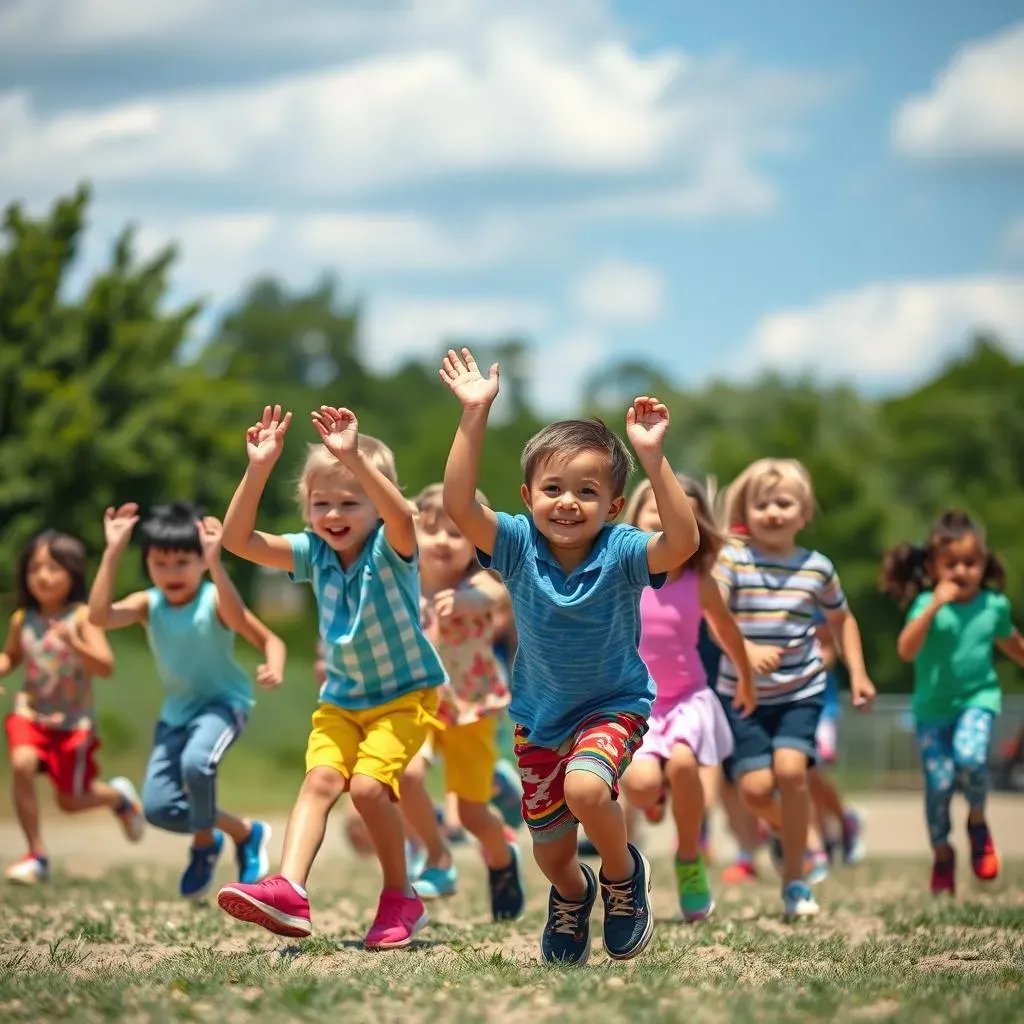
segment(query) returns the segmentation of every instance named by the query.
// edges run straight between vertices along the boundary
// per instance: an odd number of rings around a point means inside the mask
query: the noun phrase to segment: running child
[[[248,467],[227,511],[224,542],[230,551],[257,564],[288,572],[296,582],[310,582],[317,600],[320,635],[325,645],[326,674],[306,751],[306,773],[285,834],[280,872],[258,884],[228,885],[219,892],[218,903],[230,915],[287,936],[306,936],[313,930],[306,881],[325,834],[329,812],[346,790],[365,824],[382,869],[383,887],[374,921],[364,941],[367,949],[406,947],[428,919],[424,904],[410,884],[406,863],[403,821],[397,805],[401,774],[422,745],[438,710],[438,687],[447,681],[441,660],[424,635],[420,624],[418,555],[412,507],[398,489],[393,454],[382,442],[359,433],[356,416],[347,409],[324,406],[310,415],[323,443],[310,446],[299,484],[299,501],[308,529],[278,536],[255,529],[260,500],[270,475],[281,454],[292,414],[268,406],[247,433]]]
[[[667,572],[685,563],[698,548],[699,532],[690,503],[661,450],[669,420],[668,409],[651,397],[637,398],[626,413],[627,434],[654,489],[664,531],[653,535],[614,521],[621,510],[633,461],[623,441],[599,421],[571,420],[553,424],[532,437],[524,449],[522,497],[530,516],[496,513],[476,500],[476,482],[489,411],[499,391],[497,364],[483,377],[468,349],[448,352],[439,374],[462,405],[462,415],[445,470],[444,507],[457,527],[476,547],[481,564],[498,570],[509,589],[520,643],[512,670],[510,715],[516,724],[516,754],[524,787],[523,810],[539,868],[552,884],[541,946],[544,960],[585,964],[590,951],[590,917],[599,889],[604,903],[604,946],[614,960],[635,957],[650,943],[654,922],[649,901],[650,867],[642,853],[627,841],[623,812],[616,801],[618,782],[645,734],[654,694],[653,680],[638,651],[640,598],[645,586],[661,587]],[[577,825],[582,825],[601,856],[600,879],[577,856]]]
[[[492,914],[495,920],[512,920],[521,914],[525,903],[517,849],[507,840],[503,821],[491,806],[494,772],[498,759],[497,736],[498,720],[510,701],[508,682],[494,651],[494,631],[498,615],[510,603],[507,589],[478,563],[473,547],[442,509],[442,485],[430,485],[416,497],[416,529],[421,561],[421,611],[425,633],[439,654],[448,674],[449,684],[441,690],[440,719],[445,728],[430,732],[431,755],[444,758],[445,791],[458,797],[458,821],[479,843],[487,866]],[[426,860],[412,885],[424,901],[454,895],[459,884],[450,849],[424,782],[430,761],[420,752],[403,775],[403,807],[407,820],[425,845]],[[487,503],[479,491],[476,500]]]
[[[960,787],[969,805],[967,828],[972,868],[976,877],[985,882],[998,878],[1000,863],[985,816],[986,798],[991,787],[989,756],[994,718],[1001,712],[1002,693],[992,657],[995,646],[1019,666],[1024,666],[1024,639],[1012,624],[1010,603],[1002,591],[1006,579],[1000,561],[987,547],[985,531],[963,511],[949,510],[934,523],[924,546],[903,543],[886,554],[883,571],[884,588],[907,610],[907,621],[896,643],[899,657],[914,664],[913,710],[924,778],[926,818],[934,857],[930,888],[933,894],[955,893],[955,851],[950,842],[950,806],[954,789]]]
[[[754,714],[743,718],[727,699],[723,703],[735,737],[731,768],[746,804],[781,836],[784,916],[787,920],[815,915],[819,908],[805,879],[805,855],[810,819],[808,772],[816,760],[815,735],[824,700],[825,670],[812,618],[819,608],[842,646],[849,671],[854,705],[867,708],[876,694],[866,671],[859,628],[849,609],[834,566],[825,555],[796,545],[796,537],[812,517],[814,502],[812,482],[807,470],[794,459],[762,459],[747,467],[726,493],[726,522],[746,528],[749,542],[724,547],[714,574],[746,640],[749,661],[756,678],[758,705]],[[721,666],[718,691],[725,697],[734,697],[740,681],[737,665],[726,655]]]
[[[45,530],[30,540],[22,552],[16,571],[16,606],[0,661],[0,679],[23,665],[24,681],[4,722],[12,773],[13,800],[18,821],[26,840],[27,854],[4,871],[8,881],[27,885],[47,880],[50,868],[42,839],[36,789],[36,775],[47,773],[54,787],[58,807],[69,814],[103,807],[114,812],[131,842],[139,842],[146,827],[136,791],[127,778],[112,778],[108,784],[98,780],[96,753],[99,748],[92,684],[93,677],[110,678],[115,662],[104,632],[88,622],[86,600],[86,550],[80,540],[57,530]]]
[[[106,546],[89,598],[89,619],[94,625],[113,630],[136,625],[144,627],[165,694],[143,785],[142,804],[147,822],[165,831],[192,836],[188,863],[178,886],[182,898],[199,900],[209,891],[227,834],[234,841],[239,878],[254,881],[267,873],[270,829],[266,823],[237,817],[218,806],[216,788],[221,760],[243,731],[254,701],[251,680],[233,656],[236,633],[248,641],[265,659],[255,675],[260,686],[271,688],[282,682],[286,656],[285,644],[247,609],[221,562],[222,525],[213,517],[202,517],[196,505],[181,501],[153,508],[138,527],[143,566],[153,586],[115,601],[113,595],[118,566],[140,519],[138,505],[130,503],[105,510],[104,527]]]
[[[667,786],[677,833],[675,864],[678,899],[684,921],[695,922],[707,918],[715,908],[701,852],[701,827],[710,801],[706,799],[700,768],[720,765],[733,749],[732,734],[720,701],[710,688],[698,649],[700,622],[705,618],[738,669],[739,681],[732,704],[739,713],[749,715],[758,706],[742,635],[711,574],[724,539],[713,525],[713,514],[703,488],[695,479],[677,476],[691,504],[700,532],[700,546],[687,562],[670,572],[662,589],[644,588],[640,603],[641,636],[639,650],[654,679],[657,691],[647,732],[622,780],[623,791],[630,804],[645,810],[665,803]],[[633,492],[625,513],[625,521],[650,534],[661,530],[661,518],[651,482],[646,480]]]

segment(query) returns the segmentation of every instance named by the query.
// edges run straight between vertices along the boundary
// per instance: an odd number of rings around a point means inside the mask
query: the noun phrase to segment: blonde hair
[[[809,473],[802,463],[794,459],[763,458],[747,466],[727,489],[723,503],[724,529],[731,534],[738,527],[744,532],[748,531],[747,508],[756,495],[766,489],[771,489],[783,484],[791,486],[799,502],[805,522],[809,522],[813,514],[815,501],[812,481]]]
[[[429,528],[435,525],[440,517],[446,515],[443,505],[443,484],[436,483],[425,486],[413,499],[411,503],[418,522],[423,524]],[[464,578],[467,578],[482,570],[474,548],[473,554],[465,570]],[[477,489],[475,493],[475,498],[478,503],[489,506],[489,502],[483,492]],[[500,580],[500,576],[495,577]]]
[[[708,489],[695,479],[683,474],[675,474],[686,494],[694,503],[694,514],[699,530],[699,547],[683,566],[703,575],[710,572],[725,542],[723,534],[716,525],[712,501],[707,491],[715,488],[714,478],[709,478]],[[652,485],[649,479],[641,482],[633,491],[624,509],[624,521],[636,527],[640,512],[652,491]]]
[[[308,519],[309,503],[315,480],[337,480],[344,483],[351,483],[356,478],[323,444],[312,443],[307,446],[307,455],[297,484],[297,498],[304,516]],[[358,441],[359,452],[393,484],[398,485],[394,454],[386,444],[371,435],[360,434]]]

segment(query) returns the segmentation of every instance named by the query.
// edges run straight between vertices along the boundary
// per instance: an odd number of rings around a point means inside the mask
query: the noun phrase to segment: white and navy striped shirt
[[[746,641],[781,648],[784,652],[778,669],[768,675],[755,677],[759,704],[778,704],[802,699],[824,692],[826,685],[826,673],[819,644],[814,631],[817,614],[846,609],[846,599],[832,562],[821,553],[799,548],[784,557],[750,547],[730,545],[723,549],[713,573]],[[738,681],[736,669],[728,657],[722,657],[717,689],[724,695],[734,695]]]

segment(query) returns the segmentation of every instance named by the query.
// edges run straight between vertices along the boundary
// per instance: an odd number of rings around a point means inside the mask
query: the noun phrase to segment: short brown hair
[[[549,425],[530,438],[523,451],[521,460],[525,484],[529,486],[538,467],[554,456],[572,457],[583,452],[591,451],[605,454],[608,458],[610,476],[615,498],[620,497],[624,493],[626,484],[634,469],[634,460],[629,450],[621,438],[599,418],[583,420],[564,420]]]

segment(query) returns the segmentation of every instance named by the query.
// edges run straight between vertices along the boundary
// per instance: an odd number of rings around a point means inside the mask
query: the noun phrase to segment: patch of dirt
[[[884,999],[874,1003],[844,1011],[844,1016],[849,1019],[873,1021],[882,1021],[890,1018],[901,1010],[901,1005],[898,1001],[890,999]]]
[[[983,972],[997,969],[1004,959],[994,947],[984,950],[968,950],[954,951],[925,958],[917,963],[917,970],[928,972],[936,971],[947,972]]]

